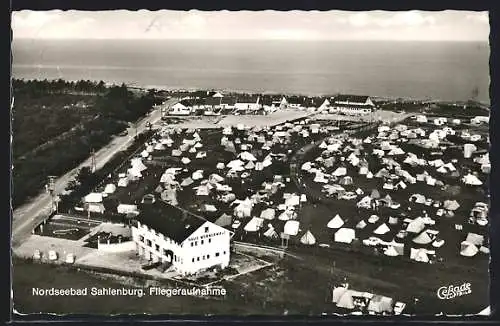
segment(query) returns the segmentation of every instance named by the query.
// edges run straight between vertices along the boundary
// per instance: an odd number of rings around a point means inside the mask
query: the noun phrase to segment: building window
[[[195,246],[194,245],[194,242],[191,242],[191,247]]]
[[[226,251],[224,251],[223,253],[225,256],[226,252]]]
[[[199,244],[203,245],[204,244],[204,240],[199,241],[202,242]]]
[[[210,257],[210,255],[207,255],[207,259],[211,258]]]
[[[155,246],[156,251],[160,251],[160,247],[157,243]]]
[[[211,243],[211,238],[210,239],[209,237],[208,242]]]
[[[195,262],[195,258],[192,258],[192,262],[194,263]]]
[[[165,249],[163,249],[163,255],[166,256],[167,256],[167,250]]]
[[[199,245],[198,244],[196,240],[195,242],[195,246]]]
[[[197,261],[200,261],[200,257],[197,257]]]
[[[207,227],[209,226],[205,227],[205,233],[208,233],[209,231],[209,227]]]
[[[218,257],[219,257],[219,252],[215,253],[215,256]]]
[[[144,236],[140,235],[139,237],[139,241],[142,242],[144,242]]]
[[[146,239],[146,242],[147,246],[151,247],[152,245],[152,241],[148,239],[147,241]]]

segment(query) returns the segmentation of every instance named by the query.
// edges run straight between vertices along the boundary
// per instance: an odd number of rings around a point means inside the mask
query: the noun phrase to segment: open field
[[[252,216],[258,216],[267,207],[277,208],[284,198],[285,193],[307,194],[308,200],[300,205],[297,211],[297,219],[300,223],[299,234],[290,238],[288,251],[299,258],[287,257],[272,267],[219,282],[229,292],[225,299],[208,299],[199,304],[212,314],[238,313],[243,314],[300,314],[345,313],[331,302],[331,288],[346,280],[353,289],[389,296],[408,305],[408,311],[422,314],[480,312],[487,304],[488,270],[488,255],[479,253],[474,257],[459,256],[460,243],[468,232],[484,233],[484,229],[467,223],[468,213],[476,201],[485,201],[485,189],[481,187],[474,189],[461,185],[456,177],[444,176],[429,169],[431,175],[453,186],[459,186],[460,190],[452,195],[440,188],[418,183],[400,191],[381,190],[383,182],[377,178],[369,179],[357,175],[358,169],[347,165],[347,175],[353,176],[353,186],[344,186],[348,190],[361,188],[369,195],[372,189],[379,189],[383,198],[387,193],[402,206],[397,216],[409,206],[413,206],[413,212],[406,216],[415,217],[422,208],[407,203],[411,193],[421,193],[436,200],[456,199],[460,204],[453,217],[436,218],[434,207],[423,208],[437,221],[435,227],[446,244],[436,252],[442,260],[433,264],[417,263],[395,257],[387,257],[368,248],[357,248],[333,242],[333,231],[325,227],[329,220],[337,213],[344,219],[345,226],[354,228],[358,221],[368,218],[371,213],[355,208],[356,201],[341,200],[324,196],[316,183],[308,175],[300,175],[301,188],[291,181],[290,159],[302,148],[329,135],[325,130],[316,134],[311,133],[306,137],[294,132],[280,142],[267,131],[255,131],[256,136],[264,136],[266,140],[274,140],[269,149],[260,149],[261,144],[255,136],[252,141],[247,139],[247,131],[235,130],[227,139],[251,145],[251,151],[259,162],[270,154],[276,155],[272,165],[260,171],[245,167],[246,177],[227,177],[228,168],[217,169],[216,164],[237,159],[239,150],[231,151],[223,146],[221,129],[197,130],[202,147],[193,152],[184,151],[182,155],[173,157],[172,150],[180,147],[192,134],[185,131],[170,133],[172,144],[167,148],[153,151],[142,162],[146,167],[141,177],[104,198],[105,215],[92,214],[91,219],[106,221],[123,222],[123,216],[115,213],[117,203],[139,204],[145,194],[162,195],[164,183],[159,180],[167,168],[179,167],[176,179],[181,182],[201,170],[204,180],[213,174],[221,175],[240,201],[257,193],[264,183],[283,183],[282,187],[254,206],[250,216],[234,217],[234,206],[220,201],[214,194],[199,196],[193,186],[201,186],[200,178],[176,191],[176,198],[179,205],[215,221],[221,214],[226,213],[241,221],[241,226],[236,229],[235,239],[279,247],[280,239],[269,239],[262,235],[270,222],[278,232],[284,229],[285,221],[278,218],[268,222],[257,232],[246,232],[243,228]],[[89,308],[104,313],[115,312],[126,313],[131,312],[178,313],[184,299],[174,302],[170,300],[146,297],[121,310],[120,303],[125,306],[129,298],[117,298],[106,308],[97,306]],[[463,143],[451,137],[442,157],[446,161],[453,157],[461,173],[467,169],[477,170],[477,166],[460,157]],[[465,282],[471,282],[472,294],[447,301],[439,300],[436,295],[437,289],[442,286],[459,285]],[[378,213],[380,220],[357,233],[358,238],[363,239],[371,235],[374,229],[395,212],[383,206]],[[365,155],[374,174],[383,166],[379,160],[370,155],[375,144],[363,144]],[[428,151],[409,143],[400,143],[402,149],[428,159],[436,158]],[[119,173],[126,173],[129,166],[125,164],[94,191],[102,192],[106,183],[118,183]],[[307,229],[316,237],[316,245],[304,246],[298,241]],[[34,307],[39,298],[25,294],[19,298],[24,307]],[[314,160],[322,151],[314,147],[303,155],[298,167],[306,160]],[[389,242],[396,234],[397,228],[402,227],[401,219],[383,238]],[[87,285],[85,278],[75,272],[74,280]],[[217,212],[204,211],[206,204],[217,206]],[[418,126],[429,132],[437,128],[431,124]],[[18,293],[27,293],[25,281],[21,281]],[[367,132],[351,136],[360,138],[374,135]],[[409,170],[413,175],[424,170],[418,167]],[[463,224],[463,231],[454,230],[454,224]],[[486,142],[477,142],[479,149],[487,148]],[[83,302],[84,298],[74,298],[73,305]],[[404,123],[412,127],[418,127],[413,121],[409,120]],[[21,271],[28,268],[26,263],[18,263]],[[485,135],[484,126],[473,130]],[[197,153],[206,151],[206,156],[197,158]],[[419,304],[412,306],[413,298],[419,298]],[[181,163],[183,157],[190,158],[190,163]],[[189,309],[189,313],[197,313],[199,307]],[[330,248],[320,248],[317,244],[328,244]],[[64,309],[53,304],[50,309]],[[63,306],[67,309],[80,309],[70,306]],[[336,164],[328,172],[335,170]],[[186,302],[193,302],[190,297]]]

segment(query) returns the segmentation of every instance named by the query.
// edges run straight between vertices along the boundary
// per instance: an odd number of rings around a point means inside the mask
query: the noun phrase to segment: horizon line
[[[282,38],[46,38],[24,37],[12,37],[11,41],[19,40],[52,41],[131,41],[287,41],[302,42],[300,41],[309,42],[476,42],[489,43],[489,39],[485,40],[473,40],[475,39],[467,40],[468,39],[461,40],[445,39],[441,40],[425,39],[368,39],[304,39]]]

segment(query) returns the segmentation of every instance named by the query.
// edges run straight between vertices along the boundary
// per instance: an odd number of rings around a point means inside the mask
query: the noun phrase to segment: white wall
[[[159,261],[170,261],[166,255],[164,255],[163,250],[171,250],[176,257],[172,263],[175,269],[182,273],[188,274],[217,265],[221,265],[223,269],[229,265],[230,255],[230,232],[224,228],[220,227],[213,223],[205,222],[203,225],[181,244],[179,244],[161,234],[157,234],[147,228],[139,223],[137,227],[132,227],[132,237],[140,254],[149,259],[150,252],[154,262]],[[152,246],[147,246],[147,240],[151,240]],[[144,242],[139,241],[141,234],[144,238]],[[155,244],[159,245],[159,251],[156,250]],[[208,232],[205,232],[205,227],[208,227]],[[219,252],[219,256],[215,255]]]
[[[221,265],[223,269],[229,265],[230,257],[230,232],[224,228],[220,227],[213,223],[205,222],[202,226],[183,242],[183,246],[181,249],[181,254],[184,259],[182,266],[182,271],[189,273],[193,273],[199,270],[211,267],[217,265]],[[204,232],[206,227],[208,227],[208,232]],[[197,245],[191,246],[195,241]],[[215,255],[219,252],[219,256]],[[202,259],[204,255],[206,259]]]
[[[125,241],[125,242],[109,244],[103,243],[98,243],[98,250],[100,251],[117,253],[120,252],[125,252],[132,251],[136,249],[136,245],[134,241]]]

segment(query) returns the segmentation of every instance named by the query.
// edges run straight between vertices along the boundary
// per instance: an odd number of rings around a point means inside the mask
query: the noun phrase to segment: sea
[[[107,83],[162,89],[203,89],[257,93],[271,93],[319,96],[332,95],[340,93],[366,95],[377,97],[456,101],[475,100],[489,105],[489,42],[444,42],[332,41],[236,40],[61,40],[15,39],[12,44],[12,74],[14,78],[29,79],[102,80]]]

